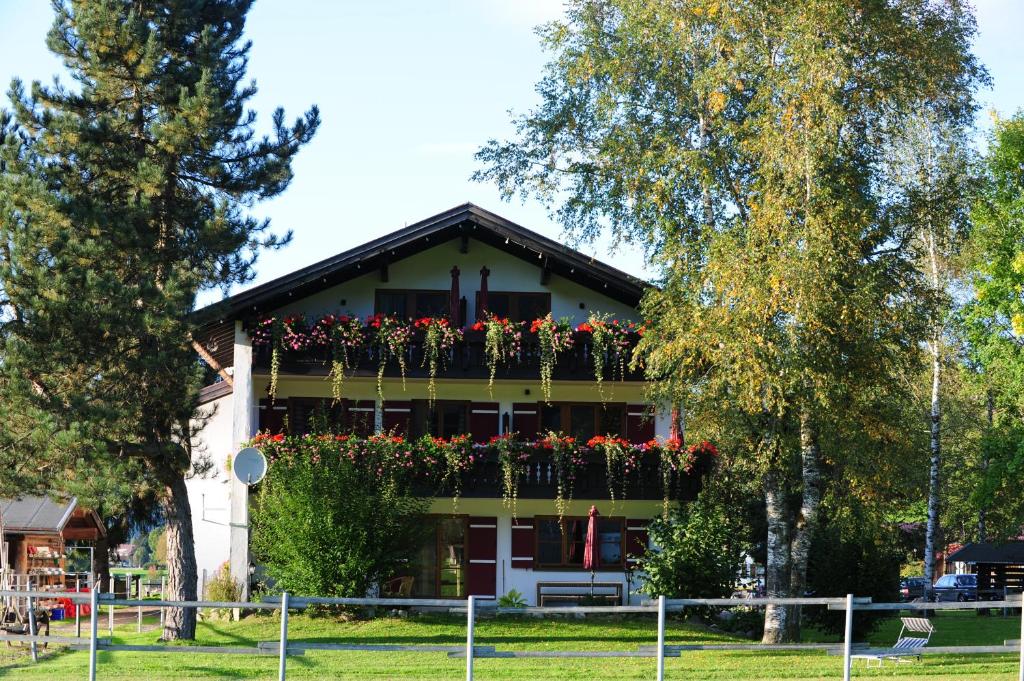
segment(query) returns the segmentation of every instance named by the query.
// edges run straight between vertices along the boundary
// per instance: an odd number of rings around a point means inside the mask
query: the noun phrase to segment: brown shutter
[[[469,517],[468,546],[467,594],[492,599],[496,597],[497,549],[497,517]]]
[[[286,398],[273,401],[269,399],[261,399],[259,403],[259,412],[258,431],[273,434],[278,434],[284,432],[285,418],[288,412],[288,401]]]
[[[360,437],[368,437],[374,433],[375,427],[375,400],[358,400],[360,401],[349,402],[347,406],[347,426],[349,432]]]
[[[519,434],[520,438],[528,440],[532,440],[536,439],[538,435],[539,417],[539,405],[536,401],[531,403],[514,403],[512,417],[512,429]]]
[[[388,401],[383,403],[383,430],[387,433],[393,432],[399,435],[405,436],[409,434],[410,430],[409,424],[411,419],[412,401]]]
[[[626,436],[629,441],[635,444],[640,444],[649,441],[655,437],[654,409],[652,405],[636,404],[629,404],[627,408]]]
[[[534,565],[535,545],[535,537],[534,518],[513,518],[511,533],[511,568],[531,569]]]
[[[489,441],[491,437],[498,435],[499,431],[499,402],[472,402],[469,411],[469,431],[474,442],[485,443]]]
[[[627,562],[634,563],[645,553],[648,547],[649,536],[648,533],[648,519],[626,519],[625,537]]]

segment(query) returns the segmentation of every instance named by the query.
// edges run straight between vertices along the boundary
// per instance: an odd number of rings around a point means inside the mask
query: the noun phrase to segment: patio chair
[[[877,661],[879,667],[883,665],[884,660],[890,659],[898,663],[904,661],[910,657],[915,657],[919,662],[921,657],[921,649],[926,646],[935,630],[931,622],[927,618],[903,617],[902,622],[902,627],[896,643],[890,649],[871,649],[855,654],[851,657],[865,659],[867,666],[871,666],[872,660]],[[905,634],[923,634],[923,636],[913,636]]]
[[[392,579],[385,583],[383,591],[384,597],[395,598],[408,598],[411,594],[414,581],[414,576],[400,576]]]

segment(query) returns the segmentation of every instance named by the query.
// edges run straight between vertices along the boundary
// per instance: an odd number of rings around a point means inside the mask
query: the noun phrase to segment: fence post
[[[1020,593],[1021,607],[1021,629],[1020,652],[1020,660],[1018,676],[1018,681],[1024,681],[1024,592]]]
[[[279,653],[279,670],[278,681],[285,681],[286,677],[286,666],[288,627],[288,610],[290,598],[288,592],[282,593],[281,610],[280,644]]]
[[[137,618],[137,633],[142,633],[143,615],[143,607],[140,603],[138,607]],[[138,598],[141,602],[142,598],[142,575],[138,576],[136,592]]]
[[[38,662],[38,655],[37,644],[34,638],[37,635],[37,624],[35,614],[35,607],[34,597],[30,596],[28,598],[28,609],[29,631],[30,636],[33,637],[30,643],[30,648],[31,658],[33,662]]]
[[[853,594],[847,594],[846,599],[845,622],[844,655],[844,681],[850,681],[851,676],[853,624]]]
[[[108,632],[111,637],[113,635],[114,621],[114,605],[111,603],[108,607]],[[110,575],[110,595],[111,599],[116,598],[115,589],[116,584],[114,575]]]
[[[659,595],[658,600],[657,664],[657,681],[664,681],[665,642],[666,599],[664,595]]]
[[[75,610],[76,639],[81,637],[81,623],[80,612],[82,605],[80,602],[76,601],[72,603]],[[80,577],[76,576],[75,587],[75,593],[81,593],[80,581]]]
[[[160,600],[166,600],[166,576],[161,576],[160,593]],[[162,606],[160,609],[159,607],[160,628],[163,629],[164,625],[164,616],[165,610]],[[203,596],[200,592],[199,596],[199,600],[203,600]],[[199,614],[198,609],[197,610],[197,619]]]
[[[97,654],[98,616],[98,593],[95,588],[90,590],[90,631],[89,654],[89,681],[96,681]]]
[[[467,599],[467,628],[466,651],[466,681],[473,681],[474,647],[475,602],[476,596],[470,595]]]

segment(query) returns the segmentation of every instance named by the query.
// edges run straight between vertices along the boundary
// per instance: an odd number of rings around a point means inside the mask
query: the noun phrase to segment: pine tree
[[[244,80],[250,45],[242,36],[251,0],[54,0],[55,19],[47,46],[62,58],[75,84],[11,84],[10,109],[0,121],[0,330],[0,400],[14,416],[14,424],[0,424],[0,457],[31,462],[31,481],[123,508],[133,495],[157,499],[166,525],[169,599],[195,600],[197,578],[185,476],[204,464],[191,454],[200,367],[191,346],[190,314],[200,291],[250,281],[257,252],[286,242],[246,211],[257,201],[280,194],[290,184],[292,157],[313,137],[320,120],[315,106],[290,126],[279,108],[273,115],[272,135],[260,138],[255,131],[256,115],[245,107],[257,90]],[[163,633],[166,639],[194,638],[195,610],[170,610]]]

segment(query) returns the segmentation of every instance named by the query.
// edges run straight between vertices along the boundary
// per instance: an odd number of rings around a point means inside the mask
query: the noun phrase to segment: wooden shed
[[[102,521],[96,512],[79,506],[76,498],[65,501],[55,501],[49,497],[27,496],[17,499],[0,499],[0,514],[4,531],[4,548],[7,552],[8,564],[15,574],[30,575],[33,583],[41,587],[62,586],[66,569],[65,548],[68,541],[97,543],[106,538],[106,531]]]
[[[966,564],[970,572],[977,574],[978,590],[981,595],[999,596],[1006,592],[1017,593],[1024,591],[1024,541],[1014,541],[999,544],[993,543],[969,543],[946,557],[947,566],[958,563]]]

